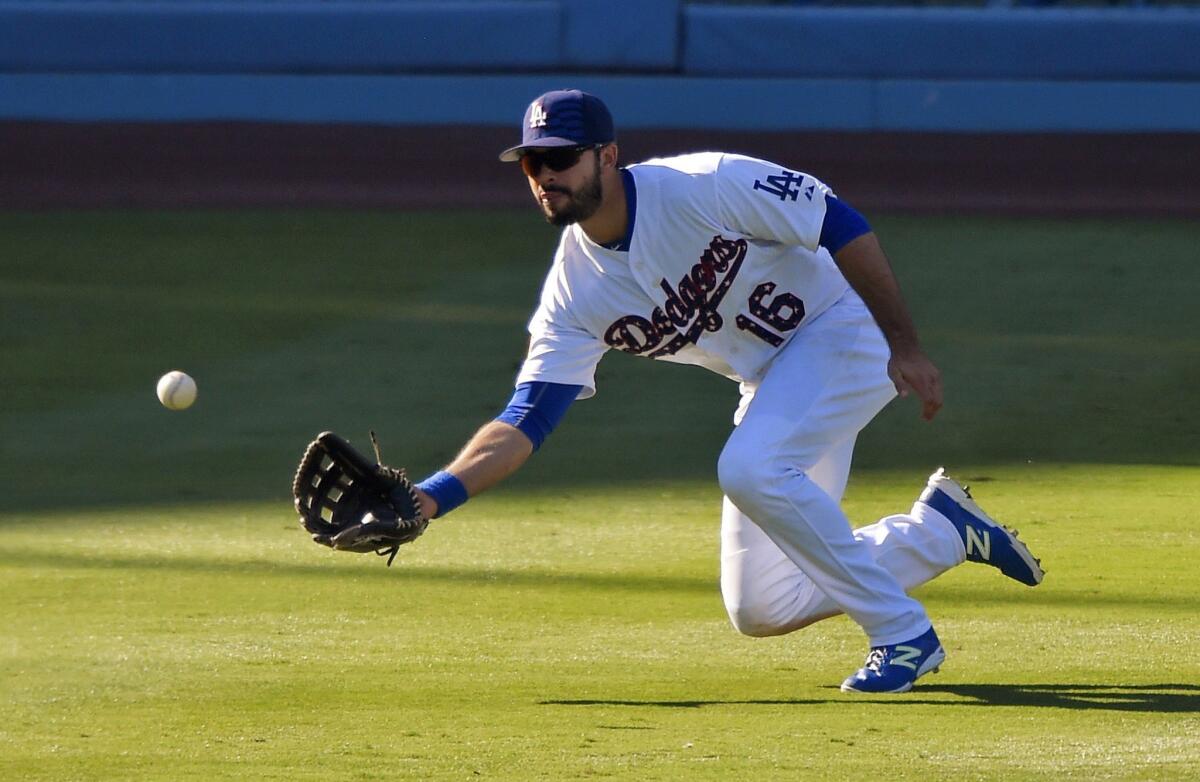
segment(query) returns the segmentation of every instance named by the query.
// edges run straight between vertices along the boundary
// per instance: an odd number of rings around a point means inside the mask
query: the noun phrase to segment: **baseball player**
[[[750,636],[781,635],[843,612],[867,633],[870,650],[864,666],[841,683],[844,692],[903,693],[922,675],[938,668],[946,655],[924,607],[906,592],[966,560],[985,563],[1032,587],[1043,579],[1043,570],[1016,535],[986,516],[962,486],[938,470],[910,509],[854,531],[840,506],[857,434],[896,394],[917,396],[924,419],[933,419],[943,402],[940,373],[923,351],[887,259],[865,219],[814,177],[773,163],[733,154],[705,152],[620,166],[612,118],[601,99],[577,90],[547,92],[527,107],[521,143],[503,152],[500,160],[519,163],[538,207],[550,223],[564,229],[529,328],[531,342],[510,403],[500,416],[479,429],[448,467],[417,485],[416,495],[427,518],[442,516],[517,470],[543,442],[575,400],[594,395],[596,365],[608,349],[704,367],[741,384],[734,430],[718,459],[722,492],[721,589],[733,627]]]

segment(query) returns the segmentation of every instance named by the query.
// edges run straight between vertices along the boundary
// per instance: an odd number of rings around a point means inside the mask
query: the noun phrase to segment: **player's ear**
[[[616,168],[619,157],[619,149],[615,142],[606,145],[600,148],[600,160],[602,168]]]

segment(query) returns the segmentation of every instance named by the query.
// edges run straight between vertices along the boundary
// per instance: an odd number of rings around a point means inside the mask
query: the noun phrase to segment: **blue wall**
[[[686,15],[684,71],[691,74],[751,77],[776,76],[874,78],[1083,80],[1200,79],[1200,11],[1189,9],[970,9],[880,8],[866,9],[692,6]]]
[[[221,120],[418,125],[470,124],[517,125],[529,100],[544,91],[565,86],[580,87],[604,96],[622,128],[708,128],[753,131],[809,130],[1011,132],[1200,132],[1200,83],[991,81],[718,79],[636,76],[603,76],[581,73],[556,75],[462,76],[416,75],[401,76],[57,75],[0,76],[0,115],[11,118],[75,121],[192,121]]]
[[[561,64],[562,12],[558,2],[349,3],[250,2],[240,3],[162,2],[0,3],[0,70],[15,72],[258,73],[350,72],[547,68]]]
[[[547,89],[576,84],[605,96],[624,127],[706,127],[755,130],[816,129],[998,131],[1200,131],[1200,12],[1186,9],[856,9],[691,5],[674,0],[465,0],[342,0],[53,2],[0,2],[0,119],[173,121],[218,119],[406,124],[513,124],[530,98]]]

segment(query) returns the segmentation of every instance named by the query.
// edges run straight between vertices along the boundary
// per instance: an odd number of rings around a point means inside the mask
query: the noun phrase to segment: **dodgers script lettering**
[[[630,353],[655,358],[676,353],[688,344],[695,344],[703,332],[717,332],[723,325],[723,319],[717,311],[733,283],[746,255],[748,243],[743,239],[732,240],[716,235],[702,254],[699,262],[673,286],[665,277],[659,283],[665,297],[664,304],[653,309],[648,316],[628,315],[618,319],[605,331],[604,338],[608,346]]]

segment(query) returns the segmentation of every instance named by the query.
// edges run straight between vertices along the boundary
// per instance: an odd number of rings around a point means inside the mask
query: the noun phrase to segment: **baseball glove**
[[[389,567],[400,546],[413,541],[425,531],[428,521],[421,512],[414,486],[403,471],[383,465],[374,431],[370,433],[376,456],[376,463],[365,457],[345,440],[331,432],[322,432],[306,449],[293,480],[293,493],[301,524],[312,536],[314,542],[339,550],[388,556]]]

